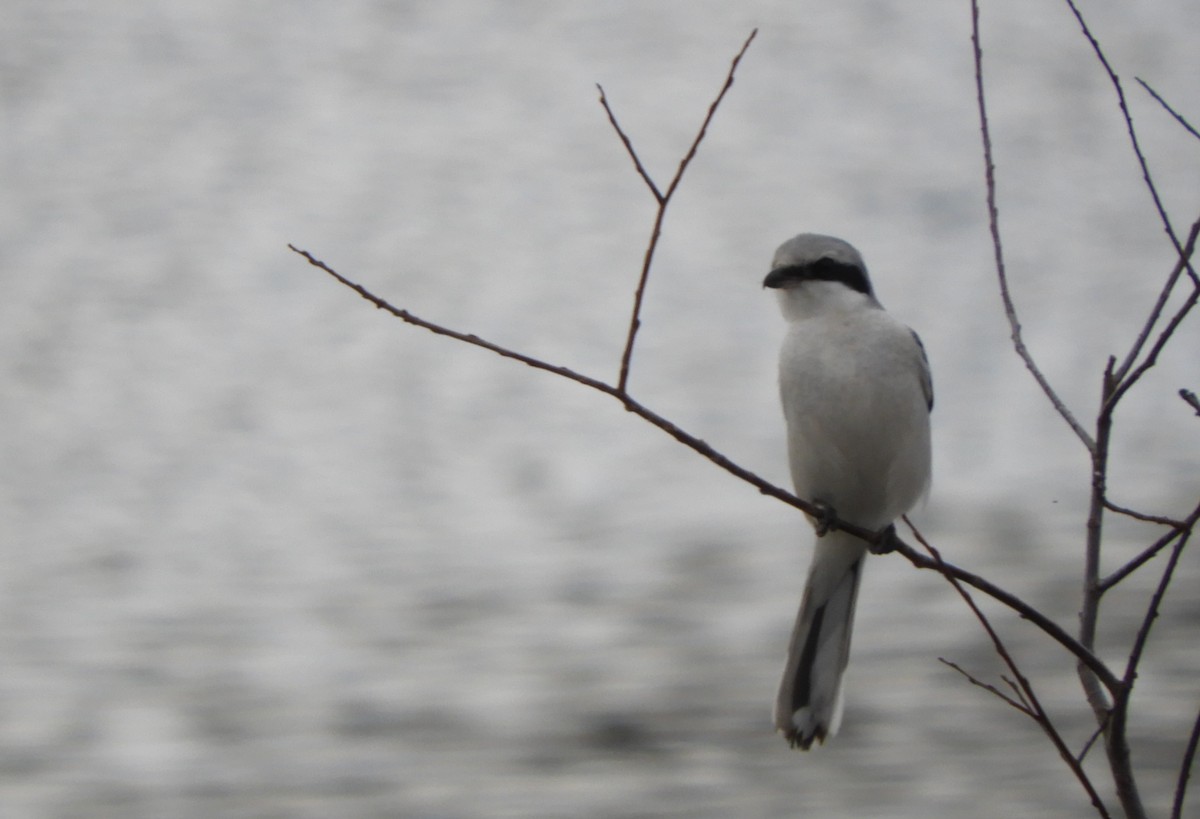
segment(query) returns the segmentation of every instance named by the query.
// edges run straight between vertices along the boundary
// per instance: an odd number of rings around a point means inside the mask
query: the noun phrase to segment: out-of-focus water
[[[647,300],[631,386],[644,401],[770,480],[786,480],[773,362],[782,324],[759,283],[776,244],[801,229],[841,234],[864,251],[884,303],[923,334],[936,373],[936,486],[916,521],[949,557],[991,575],[1070,625],[1075,612],[1088,461],[1012,354],[997,296],[985,219],[966,3],[805,2],[198,2],[52,3],[12,0],[0,36],[4,182],[0,200],[0,799],[9,817],[983,817],[1088,815],[1083,794],[1034,727],[936,662],[942,655],[994,680],[999,670],[978,627],[945,584],[894,559],[873,559],[862,594],[843,733],[818,753],[793,754],[770,732],[769,709],[808,554],[804,522],[625,413],[609,398],[392,321],[285,249],[292,241],[417,314],[613,379],[653,207],[596,101],[599,81],[652,173],[665,185],[744,37],[761,29],[670,212]],[[1063,3],[985,3],[983,23],[1008,263],[1030,346],[1072,409],[1088,417],[1106,356],[1126,349],[1173,258],[1135,166],[1109,84]],[[1138,75],[1198,122],[1197,4],[1083,4],[1125,85],[1167,207],[1182,232],[1200,208],[1199,145],[1132,83]],[[1112,497],[1155,513],[1180,514],[1196,501],[1199,429],[1174,390],[1198,386],[1194,319],[1120,414]],[[1134,707],[1134,752],[1153,807],[1167,800],[1196,704],[1197,557],[1187,554],[1151,642]],[[1067,657],[999,610],[997,619],[1076,749],[1087,739],[1089,720]],[[1104,635],[1115,662],[1161,560],[1110,602]],[[1158,536],[1153,527],[1113,523],[1107,568]]]

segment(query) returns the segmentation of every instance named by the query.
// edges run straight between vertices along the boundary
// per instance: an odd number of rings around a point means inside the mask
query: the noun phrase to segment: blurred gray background
[[[665,184],[749,30],[761,29],[671,211],[650,284],[631,385],[638,398],[769,480],[787,481],[773,366],[783,324],[760,283],[776,245],[802,229],[840,234],[864,252],[884,304],[922,333],[934,367],[936,476],[931,500],[914,518],[949,558],[993,577],[1068,624],[1074,624],[1089,463],[1011,351],[995,285],[986,221],[966,2],[576,2],[7,1],[0,35],[3,183],[0,208],[0,800],[4,817],[1072,817],[1089,815],[1084,795],[1034,726],[936,661],[943,655],[992,680],[999,672],[982,632],[946,583],[895,558],[872,559],[862,593],[843,733],[819,752],[794,754],[771,731],[769,713],[812,537],[802,520],[627,414],[612,399],[391,320],[287,250],[290,241],[417,314],[612,380],[654,206],[596,103],[599,81],[653,175]],[[1126,350],[1174,258],[1133,160],[1110,86],[1063,2],[985,2],[983,23],[1006,252],[1029,345],[1072,409],[1090,418],[1106,356]],[[1122,78],[1167,206],[1182,232],[1200,210],[1200,146],[1132,83],[1136,74],[1200,123],[1200,7],[1192,0],[1140,3],[1095,0],[1082,5]],[[1119,414],[1112,497],[1154,513],[1179,514],[1196,502],[1200,425],[1174,391],[1200,386],[1195,319]],[[1198,557],[1186,554],[1139,680],[1131,735],[1144,790],[1156,810],[1167,801],[1197,702]],[[1091,729],[1070,661],[1024,623],[990,608],[1076,749]],[[1157,560],[1105,606],[1105,656],[1117,661],[1162,562]],[[1105,568],[1118,567],[1161,530],[1113,521]]]

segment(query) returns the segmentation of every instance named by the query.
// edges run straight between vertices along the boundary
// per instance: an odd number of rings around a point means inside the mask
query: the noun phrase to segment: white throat
[[[841,282],[816,280],[809,280],[798,286],[782,288],[777,291],[777,298],[784,317],[788,322],[792,322],[812,318],[819,315],[841,312],[848,312],[866,309],[881,309],[879,302],[871,296],[850,288]]]

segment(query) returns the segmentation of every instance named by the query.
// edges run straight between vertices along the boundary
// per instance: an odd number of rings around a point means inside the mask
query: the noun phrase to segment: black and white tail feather
[[[840,519],[881,531],[917,503],[927,490],[930,474],[929,412],[932,407],[932,387],[925,353],[916,334],[885,312],[875,297],[861,255],[845,241],[817,234],[800,234],[779,247],[764,286],[776,289],[789,329],[780,356],[780,388],[788,435],[789,462],[797,496],[827,505]],[[784,674],[775,708],[775,725],[793,747],[807,749],[837,733],[843,710],[843,678],[849,658],[854,613],[867,547],[863,541],[836,530],[818,538],[789,647]]]

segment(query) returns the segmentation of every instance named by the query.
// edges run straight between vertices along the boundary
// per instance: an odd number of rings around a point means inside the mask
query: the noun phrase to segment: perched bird
[[[775,725],[792,747],[806,749],[838,732],[843,706],[843,675],[848,662],[855,605],[868,543],[835,528],[838,520],[894,536],[893,522],[916,504],[928,489],[931,465],[929,415],[933,402],[930,372],[922,344],[915,333],[884,310],[876,298],[862,258],[853,246],[834,237],[805,233],[788,240],[777,251],[763,286],[775,289],[788,329],[780,354],[780,389],[787,430],[789,462],[796,496],[813,502],[826,513],[812,520],[818,536],[793,634],[774,714]]]

